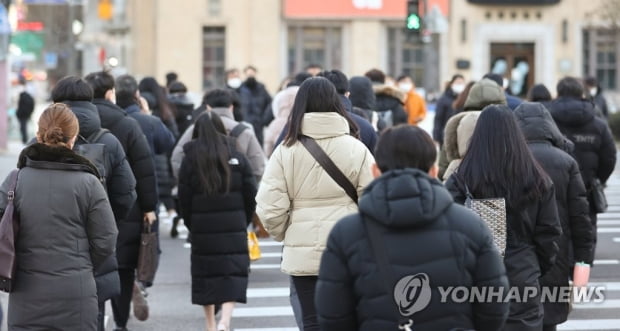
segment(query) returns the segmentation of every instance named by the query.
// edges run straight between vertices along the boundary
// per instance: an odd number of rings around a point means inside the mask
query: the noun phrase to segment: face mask
[[[465,88],[465,85],[463,84],[453,84],[451,87],[452,91],[456,94],[459,94],[463,92]]]
[[[242,83],[241,79],[237,77],[233,78],[231,78],[227,80],[227,85],[232,88],[235,89],[240,87]]]
[[[589,91],[590,95],[591,96],[593,97],[597,95],[598,90],[599,89],[595,87],[593,89],[592,87]]]
[[[405,92],[409,92],[413,87],[413,85],[409,83],[401,83],[398,85],[401,90]]]

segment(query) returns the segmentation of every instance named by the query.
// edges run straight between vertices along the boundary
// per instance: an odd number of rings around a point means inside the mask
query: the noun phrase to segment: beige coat
[[[335,223],[345,216],[357,212],[357,206],[345,192],[320,166],[299,142],[290,147],[278,145],[268,163],[257,194],[257,214],[268,232],[278,241],[284,241],[282,271],[293,276],[303,276],[318,275],[321,257],[326,245],[327,237]],[[363,143],[349,135],[349,126],[346,120],[335,112],[329,113],[309,113],[305,115],[302,127],[303,134],[313,137],[339,168],[351,181],[357,189],[360,197],[364,188],[373,180],[371,169],[374,159]]]

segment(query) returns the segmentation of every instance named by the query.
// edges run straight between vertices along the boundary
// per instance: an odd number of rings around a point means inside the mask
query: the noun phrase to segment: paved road
[[[204,330],[204,319],[201,307],[192,305],[190,298],[189,249],[183,239],[171,239],[168,234],[170,218],[162,217],[162,260],[157,278],[148,298],[151,308],[151,316],[148,321],[140,322],[134,319],[130,320],[129,328],[134,331],[147,331]],[[607,195],[610,205],[608,213],[599,216],[599,241],[595,265],[592,271],[591,281],[598,285],[606,286],[606,301],[600,304],[588,304],[576,305],[567,322],[560,326],[558,330],[620,330],[620,257],[618,253],[620,246],[620,168],[620,164],[608,184]],[[279,264],[281,253],[281,245],[272,241],[268,240],[261,243],[263,258],[252,264],[248,294],[248,304],[238,306],[234,313],[233,326],[235,331],[287,331],[297,330],[288,299],[288,278],[279,271]],[[4,178],[14,165],[20,144],[12,144],[10,152],[0,156],[0,178]],[[7,294],[0,294],[0,301],[6,310],[7,304]],[[112,324],[110,320],[106,330],[112,330]],[[6,324],[1,329],[6,330]]]

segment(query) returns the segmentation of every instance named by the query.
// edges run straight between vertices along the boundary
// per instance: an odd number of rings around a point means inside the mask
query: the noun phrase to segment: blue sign
[[[10,25],[8,19],[7,11],[4,5],[0,3],[0,35],[9,35],[11,32]]]
[[[57,68],[58,64],[58,54],[54,52],[45,52],[44,55],[44,60],[46,69],[53,69]]]

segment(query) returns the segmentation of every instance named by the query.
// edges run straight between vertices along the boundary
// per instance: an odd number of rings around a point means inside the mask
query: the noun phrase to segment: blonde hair
[[[58,103],[54,103],[47,108],[40,117],[38,124],[39,128],[37,134],[37,142],[52,146],[61,146],[68,147],[68,143],[72,138],[76,137],[79,131],[79,124],[77,118],[66,104]]]

